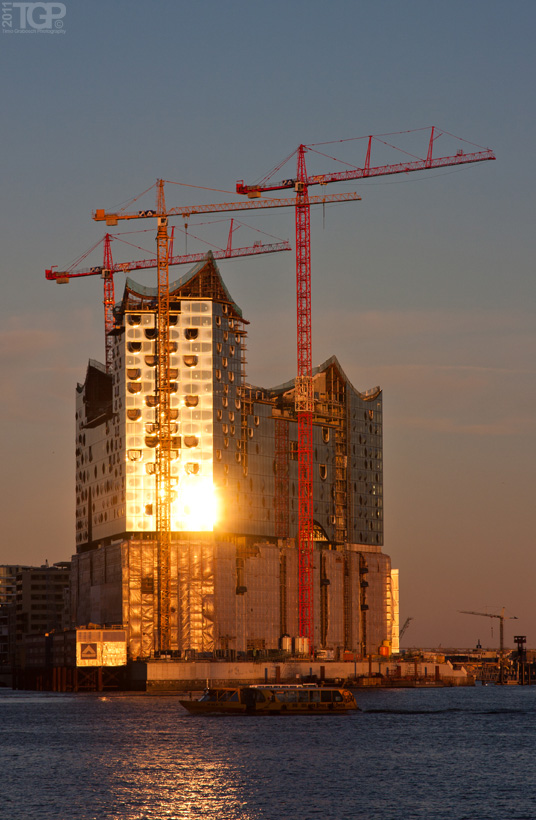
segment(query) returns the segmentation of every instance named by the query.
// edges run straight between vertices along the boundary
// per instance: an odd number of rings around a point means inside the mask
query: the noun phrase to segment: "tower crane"
[[[172,437],[170,416],[169,290],[169,249],[168,220],[170,216],[181,216],[186,219],[195,214],[239,211],[294,206],[294,198],[255,200],[170,208],[166,208],[164,185],[165,181],[161,179],[156,182],[157,192],[156,209],[142,210],[136,212],[107,212],[103,209],[97,209],[92,216],[95,221],[105,221],[107,226],[114,226],[123,220],[154,218],[157,222],[157,280],[158,284],[157,309],[157,354],[155,432],[157,437],[156,456],[156,512],[158,585],[158,613],[157,618],[158,650],[163,653],[171,647],[169,582],[170,574],[171,520],[171,461]],[[309,197],[308,204],[361,200],[357,192]]]
[[[47,269],[45,273],[47,280],[55,281],[59,284],[68,283],[72,278],[100,275],[104,284],[104,292],[105,358],[106,370],[110,371],[112,351],[112,338],[110,333],[114,326],[113,309],[115,303],[114,280],[114,274],[119,272],[126,273],[135,270],[157,268],[157,259],[153,258],[121,263],[114,263],[112,258],[111,243],[115,237],[107,232],[104,237],[87,252],[82,258],[84,258],[102,242],[103,246],[103,266],[94,266],[87,268],[61,270]],[[214,259],[224,259],[291,250],[291,245],[286,241],[273,243],[257,243],[253,245],[236,248],[232,248],[232,236],[234,228],[232,219],[226,249],[212,251]],[[193,254],[171,255],[168,262],[169,266],[195,263],[204,259],[206,254],[202,252]]]
[[[408,617],[407,617],[400,631],[399,636],[399,641],[400,641],[408,628],[410,623],[414,618],[412,616]]]
[[[500,638],[499,661],[500,665],[499,674],[499,683],[504,684],[504,668],[503,664],[504,650],[504,619],[517,619],[517,616],[505,616],[505,607],[502,607],[500,614],[494,614],[472,611],[458,611],[462,614],[468,614],[499,619],[500,623]]]
[[[490,149],[467,153],[460,149],[454,156],[433,157],[433,144],[437,136],[435,125],[431,130],[426,157],[389,165],[371,166],[371,149],[373,136],[369,137],[365,162],[362,168],[353,167],[349,170],[309,176],[306,168],[305,153],[315,148],[303,144],[258,184],[246,185],[242,179],[236,183],[237,193],[244,194],[253,202],[266,193],[291,189],[295,190],[296,266],[297,322],[297,376],[295,384],[295,405],[298,421],[298,494],[299,608],[299,636],[308,638],[312,650],[314,632],[313,607],[313,424],[314,398],[312,372],[310,209],[313,198],[308,195],[310,186],[425,170],[496,159]],[[294,155],[298,155],[296,177],[270,184],[270,177]]]

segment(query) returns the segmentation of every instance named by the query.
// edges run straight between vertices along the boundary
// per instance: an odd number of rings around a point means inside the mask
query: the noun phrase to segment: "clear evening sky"
[[[93,209],[114,207],[163,178],[232,193],[237,178],[253,183],[299,145],[434,126],[496,151],[497,162],[330,186],[325,193],[357,190],[364,200],[312,211],[313,361],[318,364],[334,353],[357,389],[384,388],[386,551],[401,572],[401,619],[414,618],[403,645],[498,645],[498,622],[459,614],[460,609],[496,612],[503,606],[520,620],[506,623],[507,645],[515,634],[527,634],[529,646],[536,646],[535,577],[535,360],[536,356],[534,260],[535,110],[534,106],[536,5],[532,2],[340,0],[208,0],[142,3],[65,0],[64,35],[0,34],[2,81],[1,313],[2,397],[2,528],[0,562],[43,563],[68,559],[74,551],[74,398],[76,382],[83,382],[88,358],[103,359],[102,281],[82,278],[60,287],[45,280],[45,267],[67,265],[100,238],[106,229],[90,220]],[[249,322],[248,378],[269,387],[292,378],[296,370],[294,255],[288,253],[220,263],[223,277]],[[292,210],[239,217],[243,222],[295,243]],[[168,185],[168,205],[239,199],[236,195]],[[357,141],[319,149],[358,165],[364,162],[365,144]],[[153,255],[152,233],[130,240],[147,250],[126,252],[125,259]],[[312,173],[337,169],[329,158],[306,155]],[[192,218],[191,233],[226,230]],[[235,232],[236,246],[261,237],[245,228]],[[415,153],[426,152],[426,133],[409,138]],[[154,285],[155,272],[139,272],[138,281]],[[436,154],[449,153],[453,144],[439,139]],[[399,162],[401,156],[378,154],[378,161]],[[178,222],[175,246],[185,248]],[[291,163],[276,178],[294,175]],[[121,294],[125,277],[116,276],[116,289]],[[201,250],[190,237],[187,251]]]

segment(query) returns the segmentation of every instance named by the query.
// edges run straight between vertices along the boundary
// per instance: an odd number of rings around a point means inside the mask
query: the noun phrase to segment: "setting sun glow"
[[[177,497],[172,506],[173,516],[175,520],[173,528],[185,531],[212,531],[217,518],[217,499],[214,487],[211,479],[205,477],[189,476],[179,484]]]

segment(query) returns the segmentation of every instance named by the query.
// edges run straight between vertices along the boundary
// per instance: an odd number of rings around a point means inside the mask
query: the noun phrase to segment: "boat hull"
[[[207,690],[199,701],[180,700],[180,704],[191,714],[198,715],[220,714],[235,715],[322,715],[345,714],[359,709],[352,693],[347,690],[321,687],[300,687],[296,686],[282,687],[249,687],[225,688],[212,688]]]

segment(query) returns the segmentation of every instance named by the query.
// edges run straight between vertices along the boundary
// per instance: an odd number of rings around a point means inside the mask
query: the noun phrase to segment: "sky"
[[[497,161],[328,186],[326,193],[358,191],[363,200],[311,210],[312,257],[313,360],[316,365],[335,354],[356,389],[384,389],[385,550],[401,573],[401,623],[411,616],[403,647],[498,646],[498,620],[459,614],[460,610],[507,614],[505,644],[521,633],[536,648],[535,567],[536,357],[534,250],[535,116],[534,98],[536,5],[528,0],[405,0],[284,0],[208,0],[141,3],[65,0],[42,32],[20,32],[20,6],[12,6],[12,30],[0,33],[2,88],[1,298],[2,424],[0,564],[67,561],[74,551],[74,408],[76,383],[83,382],[88,358],[104,359],[102,282],[92,276],[59,287],[45,279],[45,268],[65,268],[101,239],[106,228],[90,219],[95,208],[111,209],[151,187],[158,177],[183,184],[166,186],[167,206],[237,200],[235,181],[256,182],[302,144],[332,143],[305,154],[311,174],[345,169],[331,157],[361,166],[367,143],[349,138],[398,133],[383,140],[422,157],[427,150],[427,127],[437,126],[434,156],[472,148],[446,133],[495,152]],[[282,253],[221,262],[219,270],[249,322],[248,380],[265,387],[280,384],[296,375],[295,255]],[[288,209],[237,216],[243,224],[234,234],[234,245],[248,245],[267,234],[294,242],[294,214]],[[224,246],[229,223],[192,217],[188,239],[176,221],[175,252],[207,249],[193,235]],[[154,256],[153,234],[122,236],[137,248],[113,242],[115,260]],[[405,156],[374,140],[372,163],[399,162]],[[294,159],[273,178],[295,176]],[[153,190],[133,207],[154,207]],[[139,272],[137,281],[154,285],[154,272]],[[83,264],[102,264],[99,248]]]

